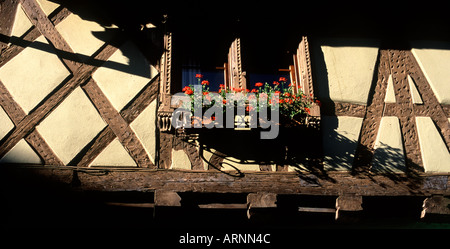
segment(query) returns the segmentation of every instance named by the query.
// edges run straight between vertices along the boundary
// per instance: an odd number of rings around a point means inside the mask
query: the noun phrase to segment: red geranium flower
[[[309,108],[305,108],[305,110],[309,115],[310,113],[310,109]]]
[[[196,74],[195,77],[198,78],[203,78],[203,75],[201,74]]]
[[[209,81],[208,80],[204,80],[200,83],[203,85],[209,85]]]
[[[259,82],[255,84],[255,87],[262,87],[263,85],[263,83]]]
[[[185,91],[185,94],[192,95],[194,93],[189,87],[189,89]]]
[[[275,81],[273,81],[273,84],[277,86],[280,84],[279,82]]]
[[[287,81],[285,77],[280,77],[279,80],[281,82],[286,82]]]
[[[257,93],[259,91],[257,89],[253,89],[252,88],[251,93]]]

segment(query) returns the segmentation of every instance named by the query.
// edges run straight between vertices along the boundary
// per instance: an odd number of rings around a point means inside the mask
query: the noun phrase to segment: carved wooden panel
[[[290,75],[293,86],[294,93],[299,93],[297,92],[302,91],[306,96],[314,98],[314,88],[313,84],[310,54],[309,44],[306,36],[302,36],[302,39],[296,52],[296,53],[293,57],[294,66],[290,66]],[[320,107],[314,102],[310,109],[311,116],[320,117]]]
[[[246,84],[245,73],[243,70],[242,64],[241,43],[240,38],[236,38],[232,43],[229,49],[228,58],[228,63],[225,64],[225,83],[228,89],[237,88],[245,89],[247,88]]]

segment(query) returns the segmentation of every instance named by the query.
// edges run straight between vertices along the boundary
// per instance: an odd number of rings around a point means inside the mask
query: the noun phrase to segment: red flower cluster
[[[192,89],[190,88],[192,87],[187,86],[182,89],[182,90],[185,94],[192,95],[194,93]]]

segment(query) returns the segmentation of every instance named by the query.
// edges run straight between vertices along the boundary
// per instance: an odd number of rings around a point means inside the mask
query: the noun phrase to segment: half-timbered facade
[[[5,0],[0,3],[0,167],[3,175],[26,175],[58,182],[77,191],[129,191],[154,192],[154,199],[147,201],[153,206],[182,206],[182,193],[234,193],[247,195],[247,202],[222,204],[202,200],[202,208],[246,208],[250,217],[253,209],[276,208],[285,196],[312,196],[337,198],[335,205],[324,208],[305,203],[298,210],[302,212],[333,212],[338,220],[343,213],[362,211],[365,198],[410,196],[423,198],[423,211],[416,216],[426,217],[430,214],[450,214],[448,207],[450,188],[450,40],[440,35],[434,40],[413,36],[394,43],[388,36],[340,37],[299,29],[288,25],[289,34],[283,37],[287,46],[279,50],[280,57],[265,55],[264,50],[273,48],[256,45],[249,30],[251,21],[230,16],[231,21],[222,23],[214,31],[214,24],[208,24],[208,35],[221,32],[209,45],[221,54],[208,65],[227,88],[252,89],[261,75],[255,68],[260,60],[273,70],[267,73],[269,84],[273,76],[286,75],[295,92],[300,91],[319,100],[321,104],[314,103],[309,116],[310,130],[282,129],[279,138],[273,141],[260,141],[251,129],[201,130],[188,133],[172,126],[171,118],[175,108],[171,97],[183,87],[184,75],[206,72],[203,65],[188,70],[194,63],[184,58],[191,55],[181,49],[188,36],[180,27],[185,20],[173,13],[167,15],[151,13],[156,18],[132,27],[113,19],[94,18],[67,1],[29,0]],[[261,50],[256,56],[251,50],[255,47]],[[268,34],[276,34],[268,24]],[[283,25],[281,19],[273,25]],[[209,22],[196,19],[194,23]]]

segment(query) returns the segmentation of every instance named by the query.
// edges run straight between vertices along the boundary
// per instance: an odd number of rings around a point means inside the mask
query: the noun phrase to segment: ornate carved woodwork
[[[245,75],[247,74],[243,70],[242,64],[241,43],[240,38],[236,38],[232,43],[229,49],[228,58],[228,62],[224,64],[224,70],[225,84],[228,90],[229,89],[237,88],[242,89],[247,89],[247,85]]]
[[[172,82],[171,78],[172,70],[172,33],[166,33],[164,36],[164,52],[161,59],[161,63],[160,68],[161,68],[160,81],[160,103],[157,116],[158,120],[158,127],[161,132],[170,132],[172,129],[171,120],[172,114],[174,110],[171,106],[171,86]]]
[[[419,65],[410,50],[386,49],[381,49],[379,53],[378,63],[377,80],[372,94],[367,106],[360,135],[359,143],[356,152],[353,170],[356,172],[366,172],[370,167],[373,156],[376,137],[378,133],[380,123],[382,116],[395,116],[399,118],[403,144],[405,152],[407,172],[416,174],[423,171],[423,164],[415,119],[416,116],[427,116],[432,118],[441,134],[449,149],[450,129],[445,108],[437,100]],[[392,77],[396,99],[395,103],[384,103],[388,80],[391,75]],[[408,77],[412,78],[424,103],[416,104],[413,103]]]
[[[302,36],[302,40],[299,44],[296,54],[293,55],[293,59],[294,65],[290,65],[290,75],[294,93],[296,94],[301,90],[306,96],[315,97],[314,90],[311,65],[309,45],[308,40],[306,36]],[[315,118],[311,118],[311,122],[320,122],[316,119],[320,119],[320,106],[314,102],[310,109],[311,116]]]

